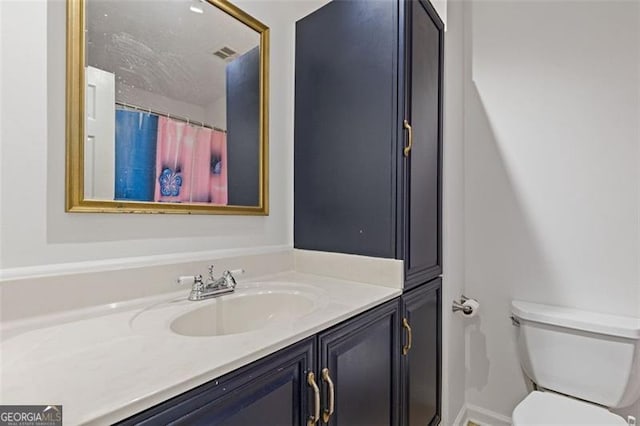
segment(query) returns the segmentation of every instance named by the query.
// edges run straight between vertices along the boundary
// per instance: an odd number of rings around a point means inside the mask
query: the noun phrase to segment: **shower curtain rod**
[[[116,105],[131,109],[137,110],[142,112],[146,112],[160,116],[195,125],[214,130],[220,131],[226,133],[226,130],[195,120],[174,115],[167,113],[160,112],[155,110],[134,105],[122,102],[116,102]]]

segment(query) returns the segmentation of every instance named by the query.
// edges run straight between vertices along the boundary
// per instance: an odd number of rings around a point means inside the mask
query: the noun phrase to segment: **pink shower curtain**
[[[158,131],[156,161],[155,201],[172,202],[180,202],[185,192],[183,187],[186,174],[184,168],[187,162],[184,153],[184,141],[189,139],[189,135],[185,135],[185,131],[189,130],[185,123],[176,122],[165,117],[159,117],[158,124]]]
[[[157,148],[155,200],[163,202],[182,202],[209,203],[227,205],[226,134],[220,131],[194,126],[165,117],[160,117],[158,125],[158,143]]]

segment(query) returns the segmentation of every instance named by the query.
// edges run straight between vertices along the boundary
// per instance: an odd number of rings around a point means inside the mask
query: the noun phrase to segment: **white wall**
[[[465,189],[465,274],[467,295],[480,299],[483,313],[467,327],[467,357],[466,374],[467,402],[507,416],[527,391],[516,353],[515,334],[509,319],[510,300],[519,299],[631,316],[640,316],[640,78],[640,3],[636,1],[477,1],[465,3]]]
[[[226,128],[226,122],[217,120],[207,113],[208,107],[181,101],[125,84],[116,80],[116,102],[120,102],[132,105],[139,106],[163,113],[168,113],[172,116],[177,116],[183,118],[187,118],[193,121],[200,121],[215,127]]]
[[[226,116],[226,94],[215,99],[208,105],[202,106],[173,99],[121,83],[116,80],[116,101],[147,108],[160,112],[169,113],[173,116],[190,119],[192,121],[203,122],[208,125],[223,129],[227,129]]]
[[[214,100],[210,105],[205,108],[205,114],[206,120],[211,123],[217,123],[216,125],[221,128],[226,130],[227,128],[226,109],[227,105],[226,100],[226,94]]]
[[[271,28],[270,111],[270,215],[266,217],[151,215],[73,214],[64,213],[65,69],[65,4],[62,0],[5,1],[0,2],[2,33],[1,48],[2,72],[1,127],[0,246],[0,268],[12,268],[101,259],[234,248],[292,244],[293,74],[294,21],[323,4],[325,0],[311,1],[253,1],[243,0],[234,2]]]
[[[445,68],[444,95],[445,121],[444,125],[443,206],[443,364],[443,382],[442,425],[452,425],[465,404],[465,376],[464,363],[465,359],[464,320],[459,314],[454,314],[450,308],[452,300],[459,298],[463,293],[464,279],[464,183],[463,112],[464,103],[463,90],[463,12],[462,3],[458,1],[440,1],[433,3],[446,24],[445,39]]]

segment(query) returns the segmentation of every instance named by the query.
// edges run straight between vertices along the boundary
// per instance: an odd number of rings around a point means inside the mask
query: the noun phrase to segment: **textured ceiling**
[[[212,54],[226,45],[241,54],[259,45],[259,34],[210,4],[199,0],[88,0],[86,10],[87,34],[87,65],[114,73],[118,83],[137,88],[173,99],[206,107],[216,99],[225,95],[225,61]],[[205,13],[199,14],[191,11],[190,6],[201,8]]]

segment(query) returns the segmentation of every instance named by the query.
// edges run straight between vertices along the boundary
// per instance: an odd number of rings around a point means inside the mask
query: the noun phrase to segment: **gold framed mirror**
[[[226,0],[67,0],[66,165],[66,212],[221,214],[268,215],[268,92],[269,28]]]

